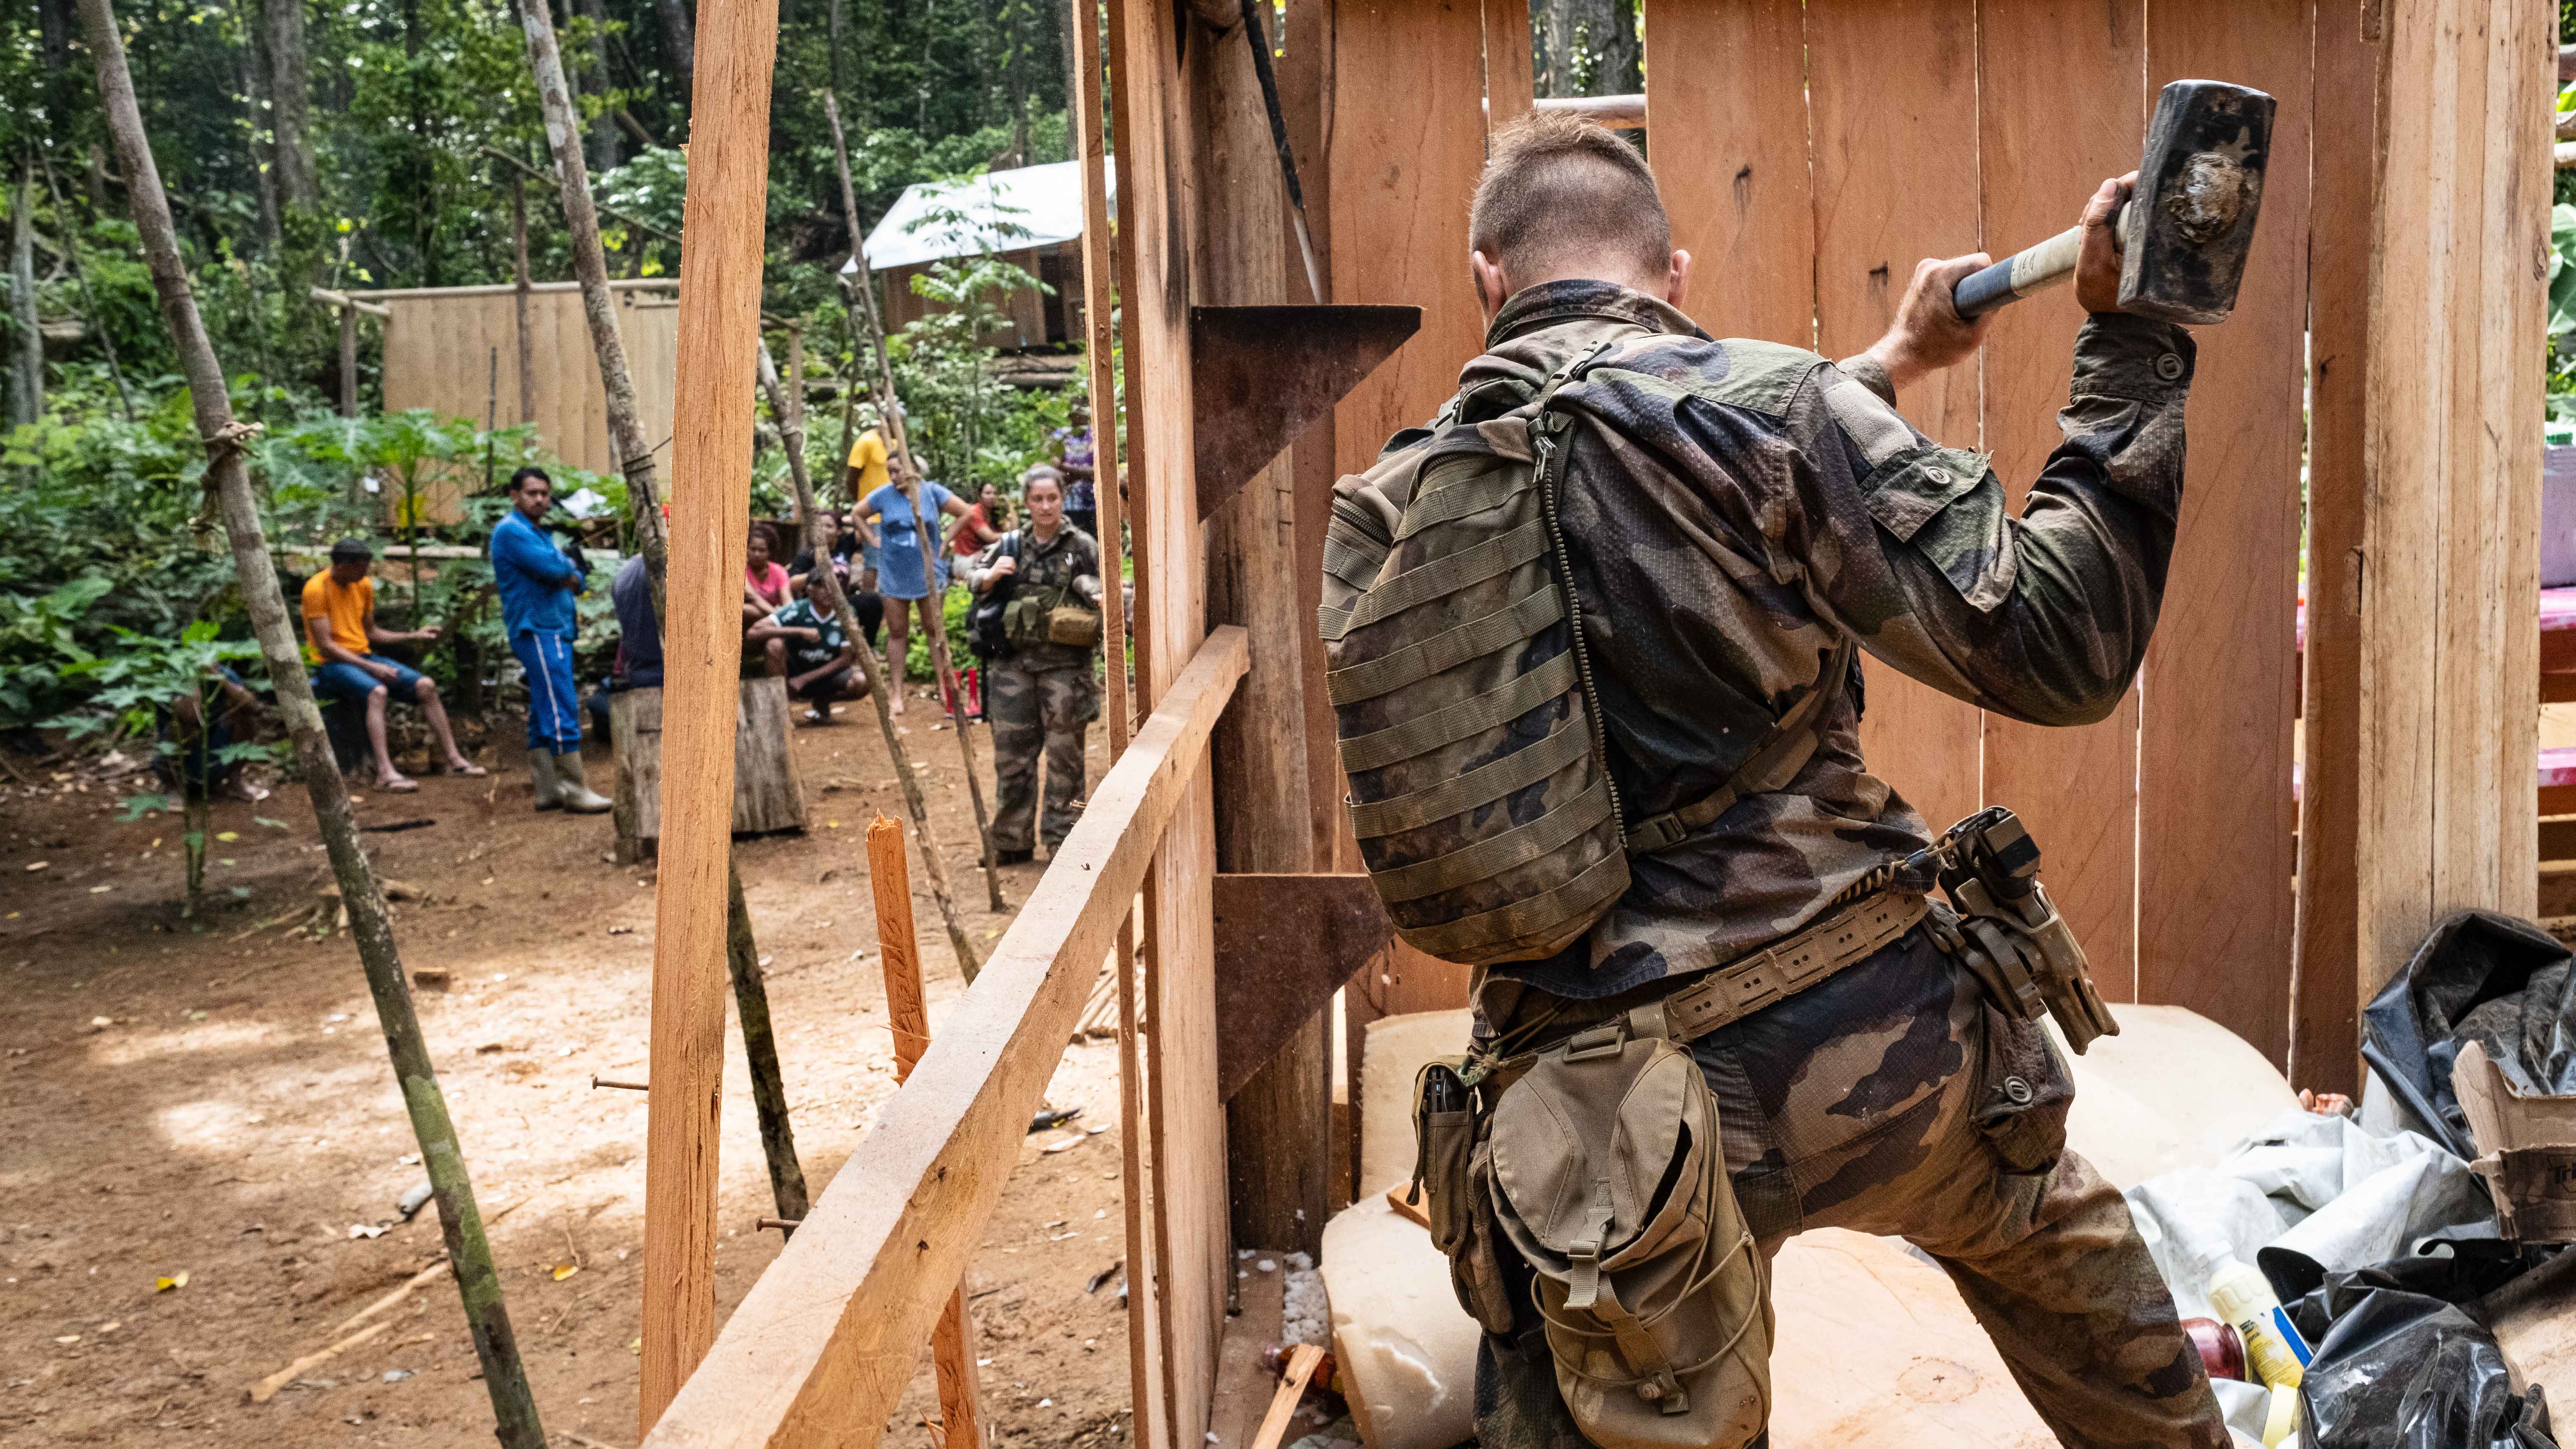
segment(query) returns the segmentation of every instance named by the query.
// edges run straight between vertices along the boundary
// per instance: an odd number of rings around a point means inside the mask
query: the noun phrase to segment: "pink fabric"
[[[2576,784],[2576,747],[2561,747],[2540,750],[2538,764],[2538,786],[2542,788]]]

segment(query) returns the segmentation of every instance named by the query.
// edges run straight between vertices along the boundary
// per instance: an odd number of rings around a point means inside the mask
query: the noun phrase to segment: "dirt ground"
[[[435,1209],[403,1223],[395,1201],[423,1175],[348,935],[298,932],[329,876],[300,787],[216,810],[206,918],[181,920],[180,825],[169,815],[119,823],[121,786],[55,767],[24,784],[0,782],[0,1327],[0,1445],[488,1445],[492,1418],[452,1282],[424,1287],[393,1313],[397,1327],[253,1406],[249,1386],[336,1338],[335,1327],[436,1257]],[[651,869],[609,865],[609,819],[534,814],[512,722],[494,728],[494,780],[423,778],[416,796],[361,791],[361,826],[432,823],[368,836],[379,872],[425,890],[395,921],[408,966],[449,972],[450,988],[418,994],[419,1009],[462,1140],[544,1422],[556,1444],[634,1444],[646,1106],[642,1093],[591,1088],[591,1076],[644,1076],[654,900]],[[1032,1136],[968,1277],[991,1442],[1025,1447],[1120,1442],[1127,1413],[1122,1273],[1084,1290],[1123,1250],[1114,1043],[1070,1048],[1047,1100],[1082,1110],[1069,1126]],[[736,847],[763,956],[800,1158],[818,1196],[894,1088],[862,834],[874,812],[903,813],[873,716],[850,704],[835,727],[799,729],[793,749],[807,791],[811,833]],[[738,1042],[729,1031],[719,1206],[718,1312],[728,1314],[780,1248],[754,1221],[773,1212]],[[983,906],[955,741],[921,700],[905,723],[978,944],[1007,924]],[[915,892],[934,1028],[962,988],[916,863]],[[926,1357],[887,1442],[925,1445],[936,1401]],[[1023,902],[1042,865],[1005,871],[1008,900]],[[610,778],[605,746],[593,745],[592,782]]]

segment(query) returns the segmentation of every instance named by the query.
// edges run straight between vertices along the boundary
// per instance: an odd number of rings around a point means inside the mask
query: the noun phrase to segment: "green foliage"
[[[977,664],[966,622],[971,603],[971,594],[961,586],[951,588],[942,598],[942,615],[952,667],[962,671]],[[916,682],[927,682],[935,679],[935,670],[926,636],[915,626],[907,637],[906,678]],[[913,608],[913,602],[887,599],[888,612],[898,607]]]

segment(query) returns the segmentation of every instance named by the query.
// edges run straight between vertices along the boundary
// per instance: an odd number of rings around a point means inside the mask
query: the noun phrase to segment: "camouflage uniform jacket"
[[[1035,596],[1053,591],[1071,581],[1074,599],[1098,606],[1101,564],[1096,540],[1069,522],[1062,524],[1053,539],[1042,544],[1031,530],[1013,530],[983,549],[970,564],[966,581],[979,592],[996,561],[1007,554],[1016,557],[1015,574],[995,587],[1009,587],[1016,596]],[[1085,667],[1099,660],[1099,648],[1048,643],[1014,645],[1011,658],[1028,671],[1041,671]]]
[[[1710,339],[1667,303],[1605,282],[1560,281],[1521,291],[1506,304],[1440,421],[1474,422],[1520,406],[1561,362],[1605,340],[1613,345],[1554,404],[1572,418],[1561,512],[1623,816],[1643,820],[1718,789],[1775,719],[1812,688],[1842,631],[1891,667],[1989,711],[2044,725],[2077,725],[2106,717],[2139,670],[2160,605],[2184,473],[2184,409],[2195,346],[2183,328],[2126,315],[2093,316],[2079,333],[2063,435],[2016,518],[1984,456],[1936,445],[1898,417],[1883,373],[1871,362],[1839,367],[1810,352],[1760,341]],[[1751,796],[1672,847],[1632,860],[1633,884],[1584,940],[1551,960],[1492,968],[1557,995],[1594,998],[1720,965],[1802,925],[1872,868],[1927,844],[1925,821],[1863,763],[1856,726],[1865,702],[1855,680],[1811,759],[1783,790]],[[1428,441],[1433,429],[1410,429],[1391,438],[1382,460]]]

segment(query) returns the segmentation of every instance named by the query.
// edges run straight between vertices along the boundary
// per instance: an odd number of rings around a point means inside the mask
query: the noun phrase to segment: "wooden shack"
[[[944,306],[914,291],[914,281],[942,260],[994,256],[1027,272],[1040,285],[1016,288],[992,300],[1005,318],[982,338],[986,345],[1012,352],[1072,345],[1083,337],[1083,220],[1078,162],[1068,161],[984,173],[961,181],[923,182],[907,187],[871,231],[865,246],[887,328],[892,332]]]
[[[622,471],[608,440],[604,391],[577,282],[549,282],[530,285],[524,301],[511,284],[354,293],[359,300],[384,306],[382,394],[386,411],[422,408],[476,426],[533,423],[541,445],[571,466],[608,475]],[[611,281],[642,425],[661,466],[669,466],[677,343],[677,278]],[[428,517],[452,518],[454,494],[435,489],[426,505]],[[523,401],[521,356],[531,387]]]

